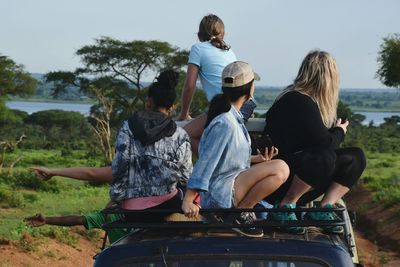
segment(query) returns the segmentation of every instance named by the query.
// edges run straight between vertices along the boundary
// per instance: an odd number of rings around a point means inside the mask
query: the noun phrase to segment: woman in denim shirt
[[[197,194],[200,193],[202,208],[209,208],[219,207],[224,208],[252,208],[257,203],[280,187],[286,180],[289,174],[289,168],[283,160],[269,160],[277,153],[277,149],[267,150],[265,155],[251,156],[250,138],[243,121],[243,117],[239,110],[242,106],[254,93],[254,74],[250,65],[244,62],[236,61],[226,66],[222,74],[223,84],[222,88],[223,94],[216,95],[211,102],[205,129],[200,142],[199,151],[199,159],[188,182],[186,195],[183,202],[182,209],[186,216],[193,217],[199,215],[199,207],[193,201]],[[247,236],[263,236],[262,229],[254,228],[233,229]],[[253,220],[253,214],[243,212],[235,219],[238,224],[251,224]],[[258,163],[251,167],[249,163]]]

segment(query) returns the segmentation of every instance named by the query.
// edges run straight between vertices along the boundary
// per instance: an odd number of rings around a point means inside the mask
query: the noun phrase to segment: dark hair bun
[[[167,70],[162,72],[161,72],[159,76],[156,78],[162,87],[166,87],[172,89],[173,89],[177,86],[179,79],[179,73],[175,71],[171,70]]]

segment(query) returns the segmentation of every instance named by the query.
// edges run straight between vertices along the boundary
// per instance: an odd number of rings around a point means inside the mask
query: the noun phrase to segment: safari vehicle
[[[235,222],[225,222],[206,219],[195,221],[187,221],[180,210],[157,210],[129,211],[118,209],[106,210],[102,212],[119,214],[134,213],[138,219],[147,213],[162,213],[171,218],[170,214],[177,215],[174,219],[164,222],[153,223],[116,221],[103,225],[104,230],[115,228],[132,228],[132,232],[103,250],[95,256],[94,266],[153,267],[163,266],[182,267],[204,267],[208,266],[243,267],[314,267],[328,266],[341,267],[360,266],[350,219],[348,212],[342,201],[334,210],[338,219],[334,221],[312,221],[308,220],[288,221],[282,221],[260,220],[251,225],[241,225],[240,228],[249,227],[262,227],[264,231],[264,237],[244,237],[231,229],[239,227]],[[201,209],[201,215],[205,218],[209,218],[214,214],[221,215],[247,211],[273,213],[271,212],[289,211],[284,208],[274,208],[268,209],[259,208],[255,209]],[[344,229],[344,234],[329,234],[322,232],[320,226],[341,225]],[[301,235],[290,234],[281,229],[291,226],[302,226],[307,227],[305,233]],[[297,208],[289,210],[294,211],[302,218],[305,212],[315,211],[332,211],[325,208]],[[263,122],[252,120],[248,124],[249,131],[258,131],[262,128]]]
[[[204,220],[200,221],[171,221],[156,223],[127,222],[117,221],[104,225],[104,229],[119,228],[127,228],[138,229],[117,241],[96,256],[94,266],[131,266],[139,267],[172,266],[177,267],[212,266],[243,267],[250,266],[281,267],[293,267],[342,266],[347,267],[359,265],[350,221],[346,207],[340,206],[335,209],[339,219],[335,221],[314,221],[300,220],[296,222],[262,221],[257,221],[252,225],[240,225],[240,227],[263,227],[265,236],[256,238],[242,236],[231,230],[239,225],[232,223],[216,222]],[[261,212],[270,212],[288,211],[282,208],[266,209],[202,209],[201,214],[219,214],[248,211]],[[158,212],[167,215],[179,211],[173,210],[131,211],[117,210],[105,210],[106,213],[137,213],[138,218],[149,212]],[[344,234],[325,234],[316,227],[327,225],[342,225],[344,229]],[[306,227],[306,232],[301,235],[296,235],[287,233],[276,229],[293,225]],[[327,209],[296,208],[294,211],[299,213],[311,211],[327,211]]]

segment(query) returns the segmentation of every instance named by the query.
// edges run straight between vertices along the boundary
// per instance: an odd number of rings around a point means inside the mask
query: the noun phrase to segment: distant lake
[[[55,109],[59,109],[67,111],[77,111],[81,113],[86,116],[89,115],[91,104],[64,103],[40,102],[35,102],[13,101],[9,101],[5,104],[11,109],[16,109],[24,111],[30,114],[39,111],[44,110]],[[400,112],[356,112],[367,117],[363,122],[364,125],[368,125],[370,121],[374,121],[374,125],[379,125],[383,123],[385,118],[397,115],[400,116]],[[256,110],[256,112],[261,113],[265,113],[265,110]]]
[[[363,125],[367,125],[372,121],[374,122],[373,125],[378,126],[384,122],[384,118],[387,118],[393,116],[400,116],[400,112],[355,112],[355,113],[364,115],[366,117],[364,121],[363,122],[362,121]],[[256,108],[255,112],[262,114],[266,112],[266,110],[257,110]]]
[[[364,125],[367,125],[371,122],[369,121],[373,121],[375,126],[382,124],[384,122],[384,118],[388,118],[392,116],[400,116],[400,112],[356,112],[356,113],[364,115],[366,118],[363,122]]]
[[[8,108],[21,110],[31,114],[38,111],[54,109],[58,109],[66,111],[76,111],[81,113],[86,116],[89,115],[90,108],[92,104],[67,103],[40,102],[35,102],[15,101],[8,101],[6,104]]]

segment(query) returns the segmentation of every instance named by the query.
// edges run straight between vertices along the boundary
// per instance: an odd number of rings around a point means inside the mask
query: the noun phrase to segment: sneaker
[[[263,232],[262,228],[254,227],[250,227],[252,228],[245,227],[247,228],[233,228],[231,229],[245,236],[252,237],[261,237],[263,236]],[[247,224],[253,224],[255,219],[255,214],[252,212],[241,212],[237,217],[236,215],[234,222],[238,224],[244,225]]]
[[[292,212],[270,212],[269,215],[271,219],[271,220],[278,221],[297,221],[296,213]],[[305,232],[305,228],[300,226],[290,226],[286,227],[278,227],[281,229],[292,234],[304,234]],[[286,204],[281,207],[291,209],[296,207],[296,203],[292,203],[290,204]],[[275,204],[274,208],[279,208],[279,204]]]
[[[304,216],[308,219],[318,221],[329,221],[340,220],[340,218],[333,211],[331,212],[327,211],[329,212],[309,212]],[[337,225],[333,225],[335,226],[322,226],[321,228],[325,231],[329,233],[338,234],[340,234],[344,232],[343,226]],[[328,204],[323,207],[326,208],[334,209],[336,207],[332,204]],[[318,207],[315,204],[314,207]]]

